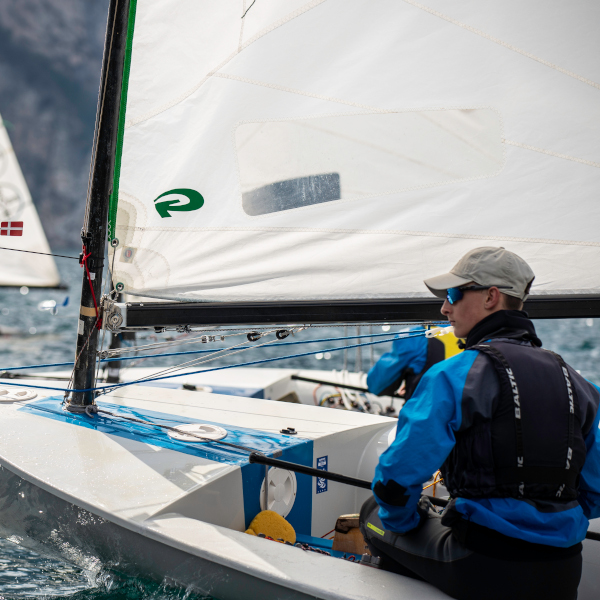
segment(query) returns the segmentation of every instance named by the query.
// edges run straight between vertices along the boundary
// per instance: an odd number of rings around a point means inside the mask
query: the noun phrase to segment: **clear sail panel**
[[[253,216],[338,200],[357,200],[408,191],[413,189],[496,175],[505,163],[499,115],[490,109],[470,110],[425,111],[379,114],[366,114],[240,125],[236,130],[236,147],[243,207],[246,214]]]

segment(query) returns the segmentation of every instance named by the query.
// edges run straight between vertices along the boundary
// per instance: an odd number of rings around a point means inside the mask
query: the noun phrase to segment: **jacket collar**
[[[530,341],[534,346],[542,347],[542,342],[537,336],[534,326],[527,313],[523,311],[511,310],[502,310],[494,313],[485,318],[475,325],[469,333],[466,339],[465,348],[469,348],[487,339],[498,338],[509,338],[521,341]]]

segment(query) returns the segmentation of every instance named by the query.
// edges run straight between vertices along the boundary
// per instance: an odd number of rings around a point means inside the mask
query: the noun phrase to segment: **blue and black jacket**
[[[391,351],[384,354],[370,370],[367,377],[367,386],[370,392],[378,396],[391,395],[397,391],[403,380],[405,384],[404,400],[408,400],[413,394],[420,380],[427,370],[437,363],[459,352],[458,339],[451,334],[440,338],[433,337],[428,338],[423,335],[400,338],[393,341]],[[425,328],[421,326],[409,329],[403,333],[425,333]]]
[[[452,498],[452,509],[466,520],[491,529],[507,536],[549,546],[570,547],[584,539],[588,526],[588,519],[600,517],[600,451],[599,412],[600,389],[587,381],[555,355],[543,350],[532,323],[522,311],[500,311],[483,320],[468,335],[465,352],[435,365],[424,375],[411,400],[400,412],[396,439],[380,458],[373,484],[382,522],[388,530],[403,533],[417,526],[420,519],[417,508],[423,484],[441,466]]]

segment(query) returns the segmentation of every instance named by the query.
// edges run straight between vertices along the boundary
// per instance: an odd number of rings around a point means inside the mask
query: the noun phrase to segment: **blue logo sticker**
[[[327,491],[327,479],[318,477],[316,480],[316,493],[318,494]],[[317,458],[317,470],[328,470],[328,458],[329,457],[326,456]]]

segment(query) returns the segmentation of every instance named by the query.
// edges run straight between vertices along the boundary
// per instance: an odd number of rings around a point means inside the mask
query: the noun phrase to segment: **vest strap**
[[[514,407],[516,438],[516,467],[520,469],[524,468],[524,452],[523,435],[521,417],[520,397],[516,380],[510,367],[503,354],[496,348],[489,345],[480,344],[473,347],[489,356],[498,363],[504,371],[502,379],[506,391],[513,399]]]
[[[518,468],[496,468],[494,471],[497,484],[518,484],[522,483],[529,484],[540,484],[561,485],[566,484],[567,487],[573,488],[577,488],[577,474],[574,470],[546,467],[522,467]]]
[[[570,465],[572,457],[572,452],[574,437],[574,426],[575,414],[579,414],[579,404],[576,390],[571,380],[567,365],[561,356],[551,351],[547,350],[545,351],[553,355],[558,362],[562,370],[565,380],[566,387],[569,399],[569,411],[568,434],[568,447],[566,461],[566,470],[570,469]]]

